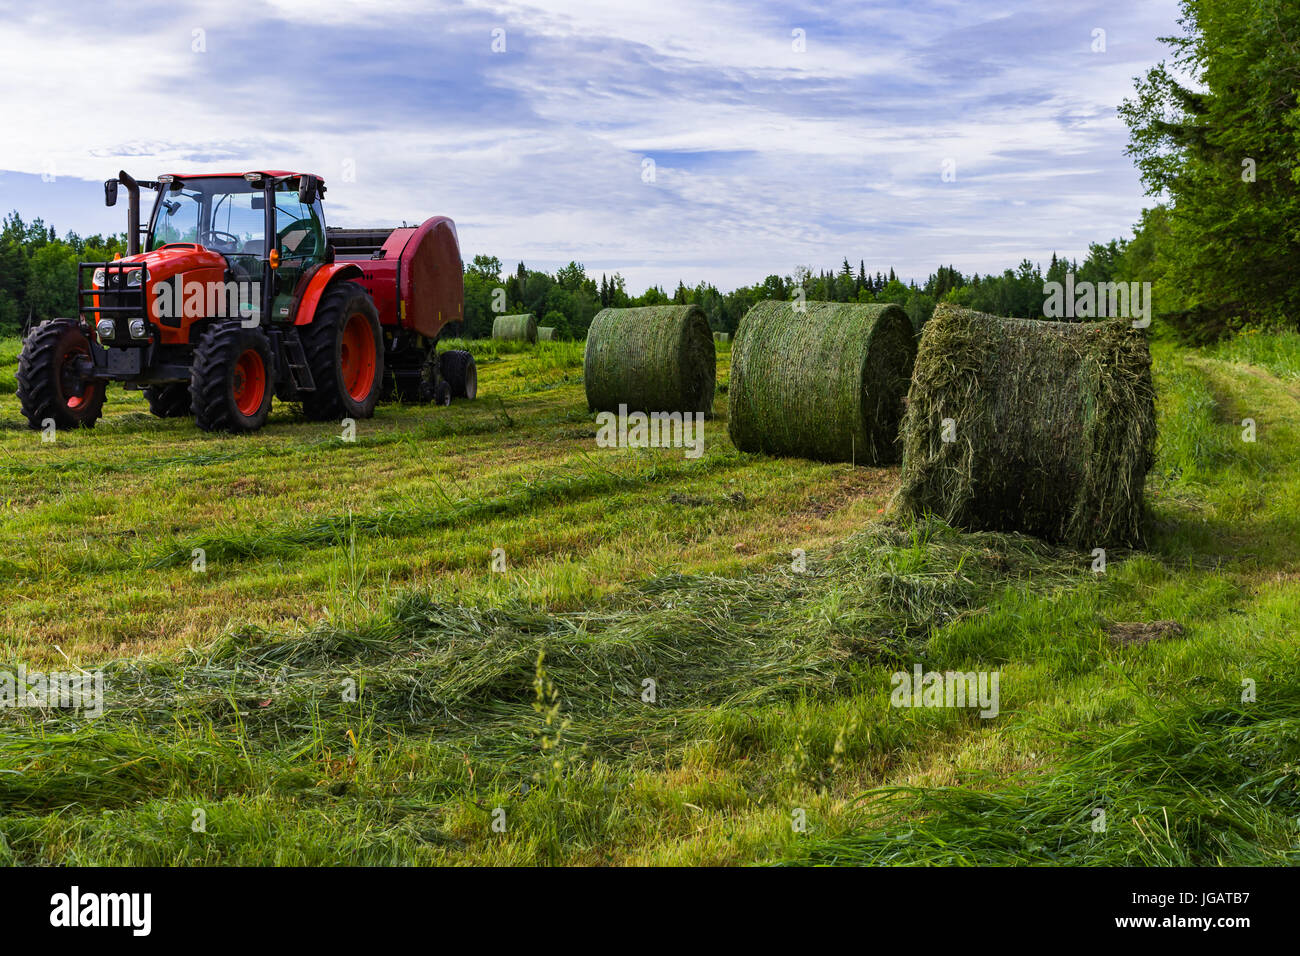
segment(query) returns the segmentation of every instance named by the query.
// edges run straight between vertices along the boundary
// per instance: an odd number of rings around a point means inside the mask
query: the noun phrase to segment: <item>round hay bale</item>
[[[551,341],[555,339],[555,329],[552,327],[547,327],[539,326],[537,329],[537,341]]]
[[[594,317],[589,330],[584,354],[584,379],[589,410],[617,412],[619,405],[626,405],[629,411],[698,412],[711,417],[716,383],[716,359],[714,344],[705,315],[697,305],[604,309]]]
[[[896,462],[900,454],[898,432],[916,348],[912,324],[903,310],[895,305],[807,302],[801,312],[791,302],[767,301],[756,304],[742,320],[732,345],[729,396],[729,430],[734,446],[745,451],[874,465]]]
[[[1063,322],[1002,318],[944,305],[938,308],[922,334],[903,432],[904,458],[899,506],[914,514],[932,513],[964,529],[1018,531],[1083,549],[1141,543],[1144,479],[1154,460],[1156,425],[1150,357],[1144,333],[1125,321]]]
[[[536,342],[538,338],[538,327],[535,317],[531,314],[499,315],[494,321],[492,331],[492,338],[506,340]]]
[[[714,332],[713,335],[715,341],[725,343],[730,341],[730,334],[723,332]]]

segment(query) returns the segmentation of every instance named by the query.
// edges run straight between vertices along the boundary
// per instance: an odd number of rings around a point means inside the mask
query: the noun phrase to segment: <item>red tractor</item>
[[[78,318],[47,320],[27,335],[16,376],[23,413],[32,427],[92,427],[101,415],[108,381],[143,390],[153,413],[163,418],[192,414],[202,430],[254,431],[266,422],[273,396],[300,403],[308,419],[370,418],[381,395],[403,401],[449,403],[454,398],[474,399],[477,391],[476,368],[469,352],[436,352],[436,339],[445,325],[463,320],[462,267],[455,224],[437,216],[419,226],[393,229],[326,229],[321,202],[326,185],[317,175],[258,170],[242,174],[166,175],[153,182],[138,182],[124,172],[105,183],[106,205],[115,206],[119,184],[128,190],[128,256],[79,265]],[[148,224],[140,222],[140,189],[157,191]]]

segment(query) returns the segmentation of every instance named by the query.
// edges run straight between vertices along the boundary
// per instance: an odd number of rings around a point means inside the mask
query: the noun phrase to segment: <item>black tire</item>
[[[384,385],[384,347],[377,309],[365,289],[351,281],[341,281],[330,287],[321,300],[310,323],[302,329],[301,337],[316,390],[302,394],[304,414],[315,421],[371,418]],[[345,335],[349,323],[356,316],[368,326],[374,343],[374,349],[368,390],[364,390],[364,375],[350,384],[345,381]]]
[[[440,354],[441,377],[448,383],[453,398],[460,399],[475,400],[477,393],[477,378],[476,365],[470,352],[461,350],[450,350]]]
[[[450,386],[446,381],[440,379],[435,386],[433,400],[434,404],[444,407],[450,406],[452,399],[452,394]]]
[[[42,323],[29,334],[23,344],[16,375],[17,393],[23,414],[32,429],[42,429],[46,420],[52,420],[57,428],[92,428],[102,415],[106,389],[106,381],[82,379],[79,369],[82,357],[90,356],[90,341],[75,320],[53,318]]]
[[[238,321],[215,323],[203,333],[195,353],[189,388],[190,399],[197,427],[205,431],[251,432],[262,428],[268,416],[274,390],[274,362],[269,340],[260,328],[243,328]],[[260,389],[256,385],[260,360]]]
[[[189,383],[170,383],[163,385],[146,387],[143,392],[152,414],[160,418],[172,418],[188,416],[191,412],[191,396]]]

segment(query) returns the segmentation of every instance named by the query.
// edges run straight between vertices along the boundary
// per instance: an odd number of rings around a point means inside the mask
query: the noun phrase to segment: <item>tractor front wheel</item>
[[[90,342],[79,325],[72,319],[52,319],[42,323],[29,334],[23,344],[16,375],[17,393],[23,414],[32,429],[42,429],[49,420],[58,428],[92,427],[101,416],[105,397],[105,382],[85,377],[85,368],[90,359]]]
[[[321,300],[310,322],[302,331],[302,339],[315,387],[314,391],[302,394],[303,408],[307,417],[316,420],[362,419],[372,417],[381,392],[384,376],[384,347],[377,309],[367,291],[351,281],[341,281],[329,288]]]
[[[261,428],[268,418],[273,392],[274,368],[270,344],[265,334],[258,328],[243,328],[238,321],[215,324],[204,332],[195,353],[189,388],[190,400],[198,427],[206,431],[251,432]]]

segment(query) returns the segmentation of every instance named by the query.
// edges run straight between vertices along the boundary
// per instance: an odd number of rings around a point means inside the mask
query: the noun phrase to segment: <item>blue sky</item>
[[[315,0],[197,4],[147,1],[0,5],[0,92],[6,135],[0,139],[0,207],[83,233],[122,230],[125,207],[103,208],[100,182],[123,167],[135,175],[280,167],[316,171],[328,182],[327,215],[332,225],[393,225],[441,213],[457,220],[465,259],[481,251],[548,270],[576,258],[593,274],[621,271],[631,288],[708,280],[725,289],[796,269],[833,267],[844,257],[921,280],[940,263],[985,272],[1058,253],[1079,256],[1090,242],[1126,235],[1148,199],[1123,151],[1128,137],[1114,111],[1137,75],[1166,55],[1157,37],[1177,32],[1175,0],[1108,0],[1094,3],[984,2],[729,3],[725,2],[323,2]]]

